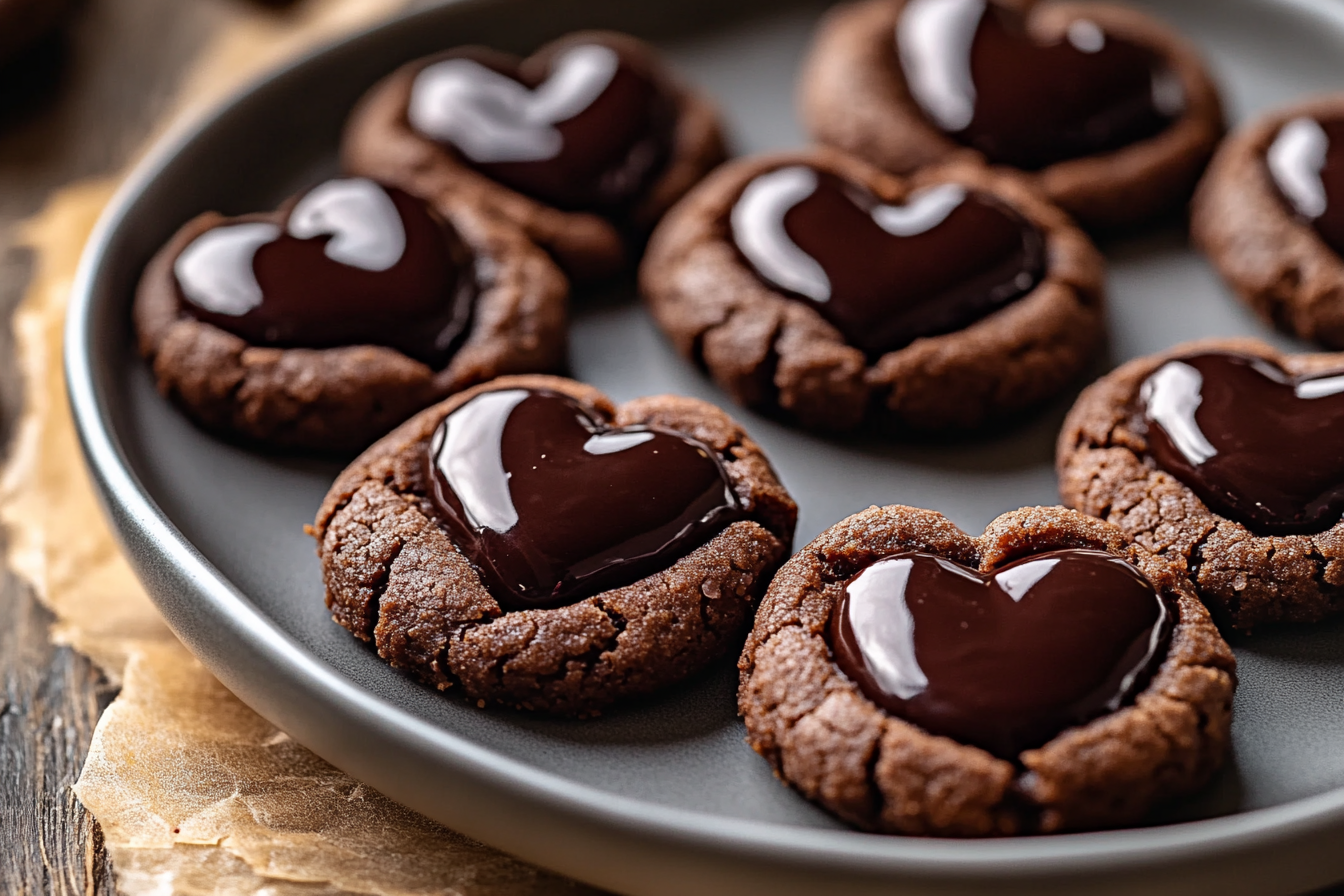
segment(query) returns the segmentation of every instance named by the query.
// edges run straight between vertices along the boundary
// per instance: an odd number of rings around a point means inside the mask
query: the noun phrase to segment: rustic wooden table
[[[63,43],[45,48],[40,60],[0,74],[0,457],[9,443],[20,399],[8,319],[26,287],[31,262],[17,243],[13,225],[35,213],[54,190],[75,180],[119,172],[145,140],[175,90],[180,76],[212,31],[251,0],[86,0],[74,16]],[[113,892],[111,871],[96,824],[69,790],[78,776],[96,720],[115,694],[101,674],[81,654],[49,644],[50,615],[8,570],[0,571],[0,736],[0,893],[106,894]],[[1343,885],[1319,896],[1344,896]]]
[[[86,0],[74,14],[67,34],[19,66],[0,71],[0,455],[8,445],[18,410],[20,387],[15,374],[9,318],[27,283],[31,259],[17,244],[13,225],[36,212],[55,188],[78,179],[116,173],[144,141],[177,86],[178,78],[212,31],[248,0]],[[79,774],[96,720],[115,694],[100,674],[81,654],[48,643],[49,614],[8,570],[0,571],[0,730],[0,893],[105,894],[114,890],[98,827],[69,789]]]

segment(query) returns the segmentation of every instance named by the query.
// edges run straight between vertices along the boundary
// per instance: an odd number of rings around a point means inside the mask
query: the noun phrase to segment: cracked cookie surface
[[[444,367],[437,370],[393,348],[379,345],[351,345],[322,349],[261,346],[191,315],[183,309],[174,272],[175,261],[200,235],[231,220],[214,213],[203,214],[185,225],[149,262],[138,286],[133,311],[140,352],[151,363],[159,390],[206,429],[259,444],[329,452],[358,451],[420,409],[462,389],[504,374],[553,372],[563,364],[566,352],[568,284],[556,265],[520,231],[465,203],[444,207],[445,217],[473,253],[476,290],[469,330]],[[246,216],[248,221],[272,218],[269,214]]]
[[[1278,109],[1236,131],[1221,145],[1195,195],[1191,210],[1191,237],[1236,295],[1268,322],[1289,333],[1335,349],[1344,348],[1344,259],[1306,222],[1297,217],[1275,184],[1267,160],[1267,154],[1286,123],[1296,119],[1313,118],[1327,121],[1344,119],[1344,95],[1336,95]]]
[[[612,702],[666,688],[735,649],[769,577],[789,550],[797,509],[758,447],[734,421],[710,404],[674,396],[644,397],[617,407],[593,387],[554,377],[506,377],[459,394],[419,414],[366,451],[334,483],[312,527],[324,571],[327,604],[337,622],[374,647],[385,661],[442,690],[458,685],[471,700],[559,714],[593,714]],[[548,390],[570,396],[616,427],[647,424],[686,434],[720,453],[730,484],[748,514],[664,570],[566,606],[505,612],[436,518],[427,490],[424,458],[434,431],[448,414],[483,392],[506,389]]]
[[[883,833],[968,837],[1057,832],[1136,824],[1155,804],[1202,787],[1220,765],[1227,749],[1236,660],[1183,576],[1172,565],[1131,544],[1117,528],[1064,508],[1027,508],[998,517],[975,539],[935,512],[900,506],[872,507],[831,527],[781,567],[761,605],[740,662],[739,709],[747,725],[749,743],[796,789],[850,824]],[[1064,732],[1008,762],[980,749],[932,734],[881,709],[835,663],[826,634],[848,578],[885,556],[912,549],[934,554],[985,572],[1023,557],[1063,548],[1096,549],[1130,561],[1177,607],[1177,620],[1165,661],[1131,705]]]
[[[539,49],[527,62],[552,59],[565,49],[588,42],[616,48],[637,64],[669,95],[676,109],[667,159],[650,183],[622,210],[563,209],[500,183],[467,164],[458,153],[415,130],[407,118],[415,79],[430,65],[479,48],[463,48],[413,61],[396,70],[370,89],[348,119],[341,149],[345,169],[393,184],[440,206],[465,198],[522,227],[530,239],[550,252],[569,276],[577,280],[603,279],[630,268],[636,256],[633,251],[667,210],[727,155],[718,110],[706,96],[682,84],[662,61],[656,49],[642,41],[618,32],[592,31],[569,34]],[[492,53],[515,66],[518,61]]]
[[[1158,52],[1184,88],[1185,110],[1173,123],[1153,136],[1108,152],[1066,159],[1025,174],[1047,197],[1089,228],[1129,227],[1177,208],[1188,198],[1224,131],[1223,114],[1217,90],[1195,48],[1175,31],[1140,11],[1105,3],[1039,3],[1028,0],[1003,5],[1028,11],[1031,32],[1059,39],[1074,19],[1084,16],[1107,32]],[[923,113],[910,93],[896,50],[896,25],[911,0],[864,0],[832,9],[819,28],[799,78],[799,103],[804,124],[817,141],[852,153],[888,171],[902,173],[955,157],[984,161],[984,156],[941,130]]]
[[[1158,468],[1148,455],[1147,437],[1137,405],[1141,384],[1168,360],[1198,352],[1232,352],[1266,359],[1293,375],[1322,373],[1344,369],[1344,358],[1339,355],[1283,355],[1257,339],[1212,340],[1192,342],[1123,365],[1086,389],[1068,415],[1058,441],[1056,461],[1062,500],[1071,507],[1114,524],[1146,549],[1180,564],[1216,618],[1244,631],[1266,623],[1289,622],[1310,623],[1344,610],[1344,521],[1316,535],[1259,536],[1240,523],[1213,512],[1178,478]]]
[[[1104,260],[1091,242],[1068,218],[1009,171],[962,163],[929,168],[906,179],[883,174],[860,160],[828,149],[753,157],[728,163],[711,175],[670,212],[653,235],[640,271],[640,289],[655,319],[682,355],[703,368],[741,404],[780,412],[807,428],[844,432],[869,420],[917,431],[964,430],[1036,405],[1053,395],[1085,367],[1100,342],[1104,325]],[[813,308],[770,285],[753,270],[733,241],[730,220],[733,208],[748,186],[762,175],[793,166],[806,166],[868,188],[884,203],[900,203],[923,187],[952,184],[995,197],[1036,227],[1044,238],[1046,265],[1042,279],[1029,292],[955,331],[921,338],[871,360]]]

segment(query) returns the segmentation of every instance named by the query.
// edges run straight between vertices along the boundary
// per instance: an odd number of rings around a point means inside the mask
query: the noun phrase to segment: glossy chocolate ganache
[[[427,454],[432,502],[451,537],[481,574],[483,582],[506,610],[560,606],[632,582],[669,566],[745,515],[717,453],[683,434],[648,426],[610,427],[573,398],[545,390],[511,389],[481,393],[447,416],[434,435]]]
[[[1021,12],[988,0],[911,0],[904,7],[895,31],[897,54],[910,94],[927,117],[941,130],[982,153],[992,162],[1034,171],[1062,161],[1116,150],[1160,133],[1185,111],[1185,89],[1164,58],[1153,50],[1108,33],[1097,23],[1079,14],[1056,39],[1044,40],[1032,33],[1029,20]]]
[[[1259,535],[1314,534],[1338,525],[1344,512],[1344,371],[1296,378],[1263,358],[1214,351],[1167,361],[1143,382],[1139,398],[1150,454],[1157,465],[1189,487],[1212,511],[1240,523]]]
[[[1064,729],[1120,709],[1145,687],[1165,657],[1174,626],[1174,608],[1133,565],[1101,551],[1069,549],[1030,556],[985,574],[932,554],[913,552],[887,556],[852,576],[832,617],[829,635],[836,663],[871,701],[929,732],[982,748],[1002,758],[1014,759],[1021,751],[1044,744]]]
[[[172,268],[183,311],[257,345],[287,348],[327,348],[356,345],[385,345],[437,369],[445,365],[467,332],[477,289],[472,254],[455,230],[419,199],[365,178],[329,180],[302,195],[281,213],[226,219],[197,236],[177,255]]]
[[[677,113],[676,100],[651,67],[625,49],[593,41],[565,45],[547,57],[534,56],[521,62],[488,50],[466,49],[425,67],[414,79],[407,114],[410,125],[419,133],[453,150],[468,164],[499,183],[551,205],[568,210],[618,211],[640,198],[670,158]]]
[[[1335,253],[1344,257],[1344,119],[1322,121],[1309,117],[1299,117],[1283,125],[1268,150],[1266,160],[1273,180],[1280,193],[1298,218],[1308,223]]]
[[[748,184],[732,209],[730,223],[734,243],[759,276],[770,285],[810,305],[871,359],[904,347],[919,338],[957,331],[1036,288],[1046,273],[1045,241],[1041,232],[1014,209],[993,196],[949,182],[914,192],[903,205],[885,205],[869,189],[808,165],[792,165],[761,174]]]

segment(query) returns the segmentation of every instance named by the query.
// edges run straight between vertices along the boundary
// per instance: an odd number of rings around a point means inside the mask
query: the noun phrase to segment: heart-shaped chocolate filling
[[[522,61],[486,51],[465,50],[425,67],[413,81],[407,115],[412,128],[455,151],[469,164],[503,185],[563,209],[616,210],[639,197],[670,157],[677,104],[665,85],[628,51],[600,43],[580,43]]]
[[[471,254],[456,232],[421,201],[397,189],[383,187],[365,178],[327,181],[298,198],[286,212],[227,220],[200,234],[178,254],[173,267],[180,300],[185,312],[261,346],[320,348],[368,344],[392,347],[437,369],[447,362],[466,332],[477,290]]]
[[[1166,655],[1174,622],[1174,610],[1137,569],[1123,560],[1100,551],[1071,549],[1031,556],[985,574],[932,554],[913,552],[884,557],[850,579],[831,621],[831,640],[837,664],[874,703],[930,732],[980,747],[1006,759],[1044,743],[1062,730],[1119,709],[1145,686]]]
[[[1299,218],[1310,223],[1321,237],[1337,254],[1344,256],[1344,119],[1320,121],[1310,117],[1299,117],[1284,124],[1267,152],[1267,163],[1276,186]]]
[[[895,29],[898,55],[912,97],[935,126],[985,154],[990,161],[1033,171],[1061,161],[1115,150],[1158,134],[1184,112],[1184,88],[1163,58],[1153,50],[1108,34],[1096,23],[1084,17],[1074,18],[1060,39],[1046,44],[1033,37],[1022,13],[988,0],[909,0]]]
[[[551,391],[513,389],[485,392],[448,415],[434,434],[428,453],[431,498],[452,538],[478,569],[486,586],[506,609],[554,607],[633,582],[674,563],[745,514],[715,451],[683,434],[644,426],[610,428],[574,399]]]
[[[919,190],[903,205],[885,205],[868,189],[807,165],[794,165],[763,173],[746,186],[731,213],[731,232],[738,249],[767,283],[807,302],[871,358],[904,347],[917,338],[956,331],[1032,290],[1045,274],[1045,242],[1038,229],[997,198],[950,183]]]
[[[1147,429],[1148,451],[1159,467],[1183,482],[1216,513],[1239,522],[1261,535],[1309,534],[1322,532],[1339,523],[1344,512],[1344,371],[1310,377],[1293,377],[1268,360],[1230,353],[1211,352],[1169,361],[1148,377],[1140,389],[1140,403]]]

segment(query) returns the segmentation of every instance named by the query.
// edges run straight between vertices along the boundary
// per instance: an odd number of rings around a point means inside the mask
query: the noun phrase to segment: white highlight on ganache
[[[1294,385],[1294,390],[1296,397],[1307,400],[1327,397],[1344,392],[1344,374],[1302,381]]]
[[[612,432],[595,434],[588,439],[583,446],[583,450],[590,455],[607,455],[621,452],[645,443],[653,439],[655,435],[651,430],[640,432]]]
[[[971,49],[978,27],[987,7],[985,0],[909,0],[896,25],[896,44],[907,86],[921,109],[943,130],[954,133],[966,129],[973,120],[977,94],[971,68]],[[1185,88],[1178,74],[1163,66],[1153,74],[1152,97],[1155,108],[1168,117],[1178,117],[1186,107]],[[1065,36],[1069,43],[1081,53],[1096,54],[1106,47],[1105,31],[1093,20],[1077,19],[1067,25]]]
[[[1193,465],[1199,466],[1218,454],[1217,450],[1206,438],[1194,417],[1201,402],[1202,375],[1192,366],[1180,361],[1169,361],[1148,378],[1140,389],[1140,397],[1148,416],[1163,428],[1181,454]]]
[[[549,78],[534,90],[471,59],[450,59],[425,67],[413,81],[407,118],[415,129],[436,140],[451,143],[475,163],[547,161],[561,154],[563,139],[555,124],[571,119],[590,106],[609,86],[619,67],[619,55],[608,46],[585,44],[566,49],[554,60]]]
[[[876,562],[848,584],[848,613],[855,639],[869,672],[882,690],[903,700],[911,699],[928,689],[929,682],[915,656],[914,636],[915,620],[906,602],[905,593],[913,563],[909,557]]]
[[[730,223],[736,245],[760,272],[780,286],[818,302],[827,302],[831,294],[831,282],[822,266],[794,243],[785,230],[784,217],[789,210],[813,194],[818,186],[817,171],[807,166],[790,166],[761,175],[749,183],[732,209]]]
[[[1279,189],[1299,214],[1310,219],[1320,217],[1327,209],[1327,197],[1321,174],[1326,162],[1329,145],[1328,136],[1320,124],[1310,117],[1299,117],[1288,122],[1280,130],[1267,152],[1267,162],[1272,176]]]
[[[810,167],[797,164],[760,175],[748,184],[732,209],[730,223],[735,243],[751,263],[767,278],[782,287],[820,303],[830,301],[833,286],[822,265],[800,248],[787,233],[784,220],[788,211],[814,193],[818,185],[818,173]],[[908,237],[926,232],[941,224],[966,198],[966,189],[959,184],[942,184],[913,192],[905,205],[874,205],[869,212],[876,225],[894,236]]]
[[[504,390],[482,393],[452,413],[438,432],[431,449],[437,467],[460,502],[469,524],[478,529],[488,529],[501,533],[509,532],[518,522],[518,514],[511,497],[508,472],[504,470],[501,449],[504,430],[513,409],[530,395],[527,390]]]
[[[362,178],[328,180],[305,195],[291,212],[286,231],[298,240],[330,235],[323,253],[333,261],[369,271],[386,271],[397,264],[406,249],[405,226],[390,195],[375,182]],[[186,298],[202,309],[222,315],[241,316],[262,304],[264,295],[253,266],[257,250],[281,237],[281,227],[269,222],[254,222],[216,227],[201,234],[186,247],[174,262],[174,274]]]
[[[985,0],[911,0],[904,8],[896,25],[896,43],[905,78],[912,95],[924,111],[945,131],[958,132],[969,126],[973,119],[977,94],[971,71],[970,50],[980,21],[986,10]]]
[[[966,198],[966,189],[958,184],[943,184],[916,191],[910,195],[906,204],[902,206],[878,205],[872,211],[873,220],[884,230],[893,235],[907,237],[927,232],[942,223]]]
[[[174,263],[174,273],[185,296],[197,306],[213,313],[240,316],[263,303],[263,292],[252,266],[254,255],[263,246],[278,239],[281,229],[273,223],[254,222],[218,227],[204,232],[182,251]]]
[[[1102,29],[1094,22],[1086,19],[1076,19],[1069,24],[1066,31],[1066,35],[1069,42],[1073,47],[1083,53],[1094,54],[1101,51],[1105,46],[1105,35]]]
[[[406,248],[405,226],[393,199],[381,186],[365,178],[329,180],[306,194],[291,212],[288,227],[289,233],[300,240],[329,235],[333,237],[326,243],[324,254],[334,261],[365,270],[379,272],[391,269],[399,262]]]
[[[1059,562],[1058,557],[1028,562],[999,572],[993,577],[1001,589],[1016,603],[1021,601],[1031,589],[1050,573]]]
[[[1158,600],[1159,613],[1158,618],[1150,630],[1147,650],[1141,663],[1137,664],[1123,677],[1117,690],[1107,702],[1106,709],[1113,712],[1119,709],[1130,692],[1136,679],[1148,668],[1152,659],[1159,650],[1170,611],[1165,601]],[[1120,563],[1125,562],[1116,558],[1113,562]]]

